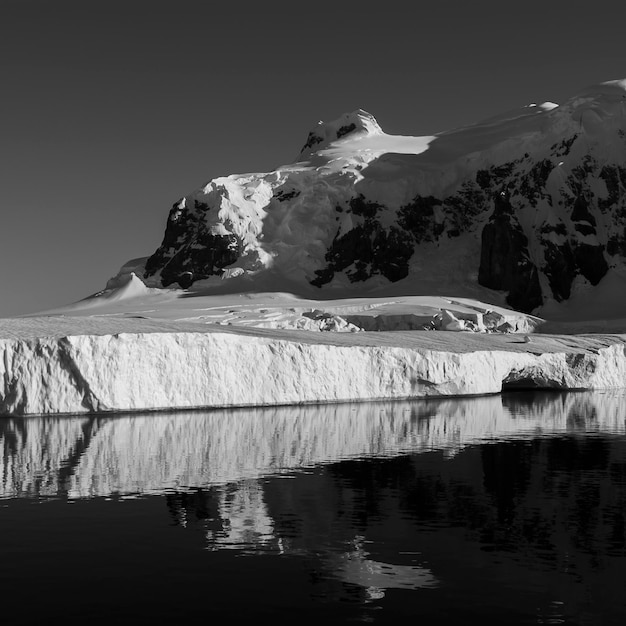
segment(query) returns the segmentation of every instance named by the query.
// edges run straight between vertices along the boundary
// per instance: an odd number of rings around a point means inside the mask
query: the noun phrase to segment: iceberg
[[[4,319],[0,327],[0,415],[23,415],[168,410],[196,408],[258,406],[491,394],[513,387],[569,389],[602,389],[623,387],[626,376],[625,335],[566,336],[533,334],[530,342],[520,334],[426,331],[328,333],[123,318],[49,318]]]

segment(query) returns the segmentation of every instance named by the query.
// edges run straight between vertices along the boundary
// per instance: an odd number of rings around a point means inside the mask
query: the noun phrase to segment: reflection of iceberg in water
[[[203,548],[215,551],[230,549],[241,553],[301,556],[311,564],[311,577],[321,597],[357,597],[360,602],[390,601],[396,594],[388,589],[425,589],[448,584],[451,571],[431,556],[451,552],[468,579],[473,578],[473,563],[481,562],[485,547],[497,551],[502,574],[521,589],[549,578],[524,563],[547,563],[585,579],[594,575],[598,553],[608,561],[624,556],[623,521],[625,451],[623,438],[575,436],[588,431],[617,436],[625,434],[625,391],[569,393],[518,393],[476,398],[141,415],[112,417],[14,418],[0,420],[0,498],[51,496],[82,498],[113,495],[162,494],[175,526],[194,528]],[[469,529],[462,538],[448,527]],[[473,443],[509,442],[473,448]],[[584,511],[584,523],[572,523]],[[575,605],[577,593],[567,600]]]
[[[8,418],[0,420],[0,496],[66,496],[76,498],[113,495],[158,493],[233,483],[351,458],[392,455],[438,449],[454,452],[472,443],[591,430],[612,433],[625,433],[624,405],[626,394],[617,391],[601,392],[558,393],[525,393],[465,399],[329,405],[143,415],[127,417]]]

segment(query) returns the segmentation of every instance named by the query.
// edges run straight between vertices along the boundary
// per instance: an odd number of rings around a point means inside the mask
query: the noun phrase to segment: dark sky
[[[589,84],[626,77],[625,2],[618,0],[552,0],[516,2],[484,0],[415,2],[388,0],[379,2],[317,1],[212,2],[208,0],[0,0],[0,317],[28,313],[72,302],[98,291],[126,260],[152,253],[160,243],[171,203],[218,175],[270,170],[295,158],[313,125],[359,107],[370,111],[388,133],[420,135],[451,129],[532,102],[561,102]]]

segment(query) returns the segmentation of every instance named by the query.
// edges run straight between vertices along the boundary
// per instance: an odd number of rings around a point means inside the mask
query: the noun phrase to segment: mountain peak
[[[575,97],[599,96],[620,97],[626,98],[626,78],[622,79],[611,80],[591,85],[580,91]]]
[[[621,132],[626,131],[626,126],[624,114],[626,113],[626,79],[618,79],[590,85],[565,102],[557,111],[557,117],[568,116],[583,130],[588,138],[594,138],[601,143],[607,142],[606,133],[613,134],[617,129]],[[620,154],[624,148],[620,146]]]
[[[351,136],[357,133],[366,135],[379,134],[383,132],[381,128],[373,115],[362,109],[358,109],[343,114],[338,118],[329,122],[320,121],[313,130],[310,131],[305,144],[300,154],[301,157],[323,149],[331,143],[349,135]]]

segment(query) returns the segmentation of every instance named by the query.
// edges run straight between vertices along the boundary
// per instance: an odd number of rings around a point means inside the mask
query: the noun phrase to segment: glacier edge
[[[580,337],[542,336],[525,345],[516,335],[471,337],[466,333],[425,332],[344,334],[316,342],[305,332],[256,334],[212,329],[203,331],[125,332],[21,338],[11,337],[0,338],[0,414],[4,416],[260,406],[427,397],[493,394],[514,386],[562,389],[598,389],[626,387],[626,335],[597,335]]]

